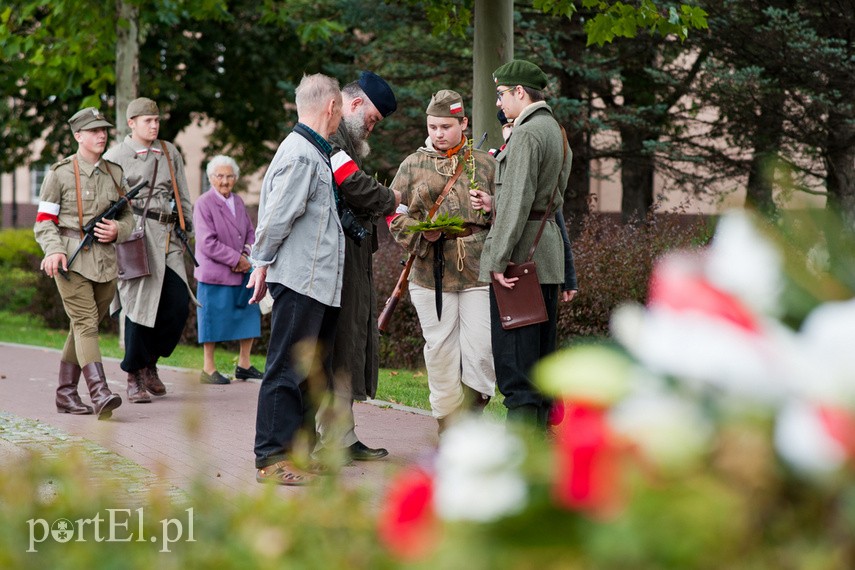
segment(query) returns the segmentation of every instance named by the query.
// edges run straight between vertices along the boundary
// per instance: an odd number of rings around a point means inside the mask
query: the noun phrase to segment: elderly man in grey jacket
[[[257,481],[286,485],[303,485],[311,480],[312,474],[294,464],[296,435],[303,427],[310,436],[314,433],[315,406],[309,384],[317,379],[310,378],[304,363],[296,361],[297,352],[313,355],[316,365],[307,369],[322,369],[321,390],[332,384],[332,349],[341,299],[345,238],[339,218],[340,199],[331,168],[329,138],[336,132],[342,116],[342,98],[337,81],[321,74],[304,76],[296,91],[296,104],[299,122],[282,143],[266,173],[262,185],[255,242],[251,258],[254,268],[247,286],[254,289],[250,303],[258,302],[265,294],[268,287],[274,300],[266,370],[260,387],[257,411],[255,446]]]

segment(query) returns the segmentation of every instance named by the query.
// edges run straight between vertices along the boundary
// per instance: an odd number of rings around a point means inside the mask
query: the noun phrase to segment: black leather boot
[[[78,393],[78,384],[81,372],[81,368],[76,364],[61,360],[58,381],[58,387],[56,393],[56,404],[58,413],[68,413],[78,415],[88,415],[93,414],[93,408],[83,403]]]
[[[121,405],[122,401],[120,396],[111,392],[107,384],[105,373],[101,362],[95,362],[85,365],[82,369],[82,373],[87,385],[93,405],[94,411],[98,416],[99,420],[110,418],[113,410],[117,408]]]

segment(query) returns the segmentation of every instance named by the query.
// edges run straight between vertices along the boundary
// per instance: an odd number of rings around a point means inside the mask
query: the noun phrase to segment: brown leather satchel
[[[495,277],[491,275],[492,285],[500,318],[500,324],[505,331],[525,326],[546,322],[548,317],[542,291],[537,273],[536,264],[533,257],[547,221],[552,214],[552,208],[555,196],[558,190],[557,185],[552,194],[546,210],[543,214],[539,228],[525,262],[518,264],[510,262],[504,272],[505,278],[518,277],[513,289],[508,289],[497,282]],[[566,134],[561,126],[564,156],[566,161],[567,147]]]
[[[118,268],[118,278],[124,280],[128,280],[151,275],[148,260],[144,226],[134,230],[130,235],[126,241],[115,244]]]
[[[158,161],[155,159],[154,170],[149,195],[146,201],[144,211],[140,218],[139,225],[124,242],[115,244],[118,270],[118,279],[129,280],[151,275],[148,258],[145,230],[146,217],[149,209],[150,201],[154,191],[156,180]]]
[[[549,320],[537,273],[535,261],[531,260],[520,264],[509,263],[504,273],[506,278],[514,277],[518,278],[513,289],[506,288],[499,284],[493,279],[493,288],[500,316],[500,323],[503,329],[509,330],[529,325],[541,323]]]

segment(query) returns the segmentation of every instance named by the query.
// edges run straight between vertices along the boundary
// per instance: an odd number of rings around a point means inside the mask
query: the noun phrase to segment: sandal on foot
[[[289,486],[300,486],[309,484],[313,479],[310,475],[302,473],[296,469],[287,461],[281,461],[271,465],[257,470],[256,479],[258,483],[268,483]]]

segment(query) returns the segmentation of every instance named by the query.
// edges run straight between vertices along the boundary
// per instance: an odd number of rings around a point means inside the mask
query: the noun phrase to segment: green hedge
[[[560,303],[558,330],[560,344],[567,345],[578,339],[607,336],[610,313],[615,306],[627,300],[644,302],[653,263],[658,256],[672,249],[705,244],[711,234],[711,226],[703,218],[677,215],[656,215],[635,223],[622,224],[617,216],[593,213],[584,220],[573,244],[580,293],[572,303]],[[47,325],[56,328],[65,328],[69,325],[54,283],[38,271],[41,253],[30,230],[5,230],[0,233],[0,304],[40,316]],[[380,338],[380,366],[387,368],[423,368],[423,338],[416,311],[405,294],[394,315],[388,333]],[[401,271],[405,252],[392,239],[385,227],[381,227],[378,236],[381,245],[374,257],[374,274],[379,314],[393,289]],[[195,306],[191,305],[190,315],[181,341],[192,345],[197,342]],[[262,319],[262,336],[254,345],[253,352],[264,353],[270,341],[269,315]],[[116,320],[105,319],[102,323],[102,330],[117,332]],[[194,290],[193,266],[185,256],[187,272]],[[237,343],[224,343],[228,349],[237,350]]]

